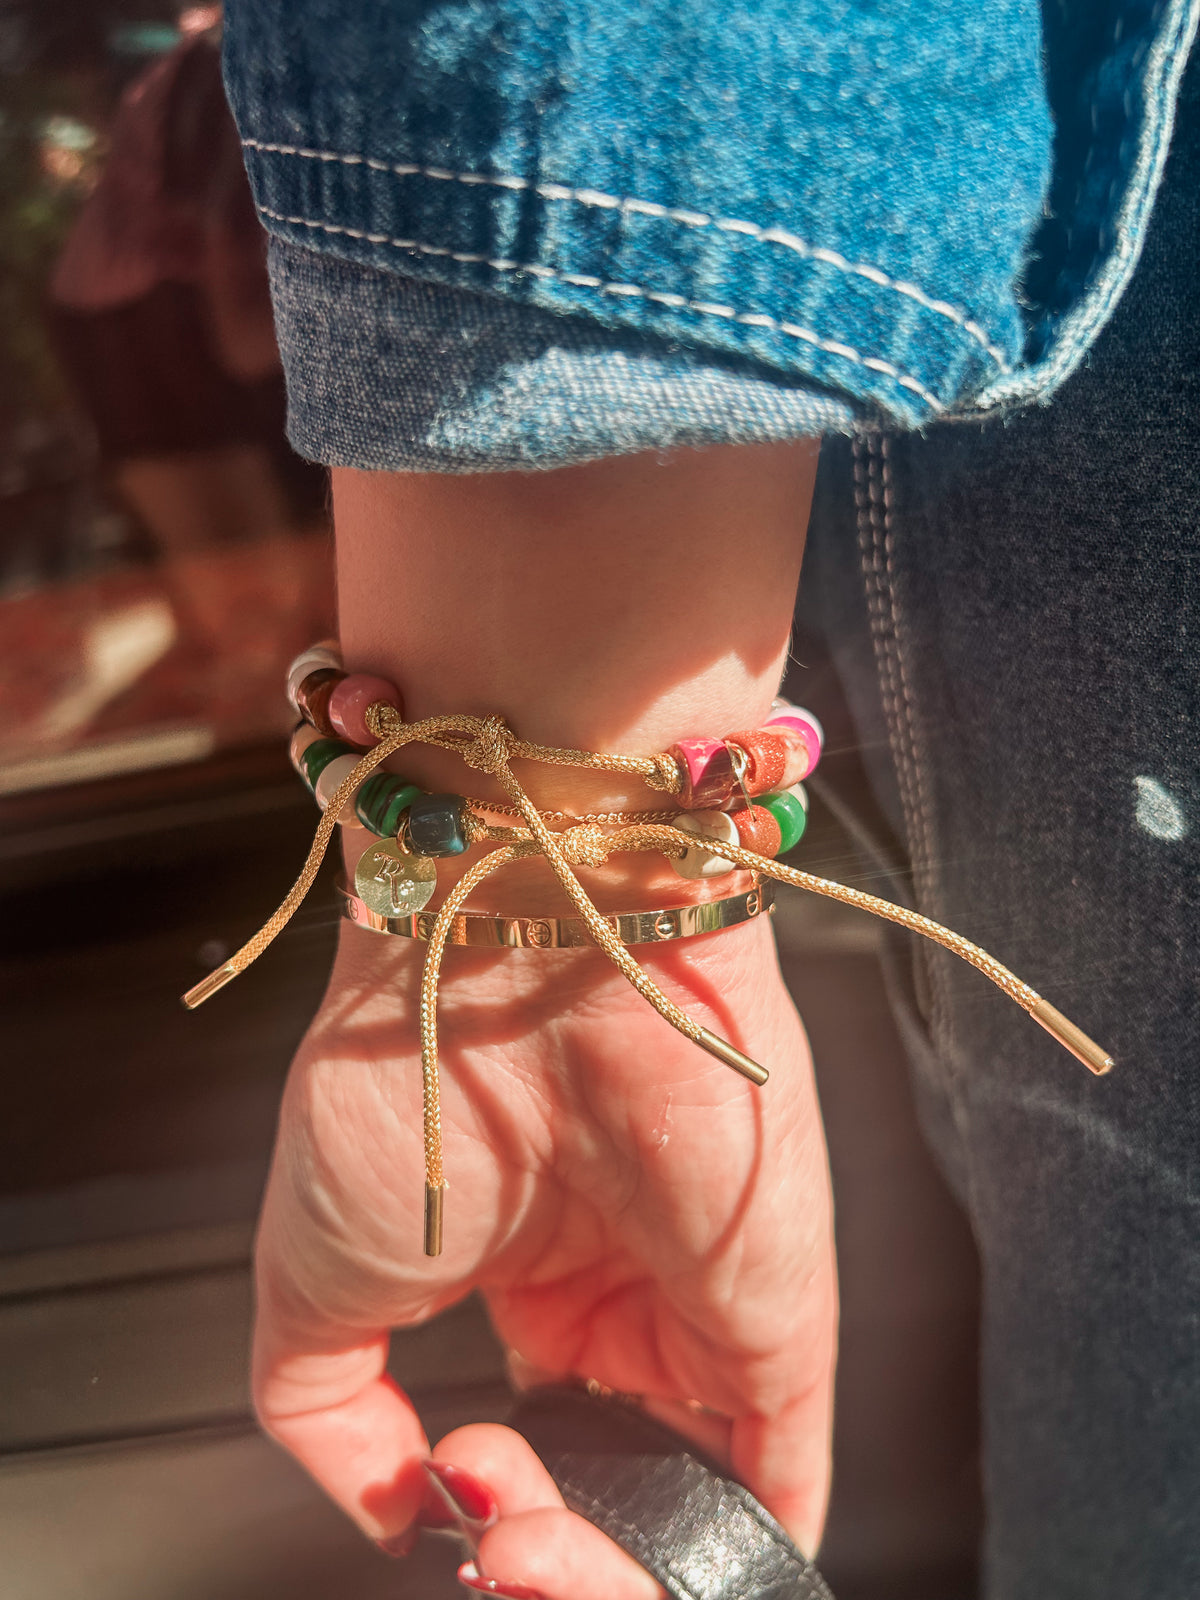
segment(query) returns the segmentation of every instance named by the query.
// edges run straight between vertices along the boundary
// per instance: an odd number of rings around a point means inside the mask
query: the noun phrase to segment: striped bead
[[[287,697],[294,710],[300,711],[296,698],[297,690],[306,677],[319,670],[329,669],[342,670],[343,664],[340,652],[335,641],[329,640],[308,648],[295,658],[289,667],[287,677]]]
[[[307,785],[308,780],[302,759],[306,750],[321,737],[311,725],[302,721],[293,731],[289,743],[289,758],[294,769]]]
[[[726,743],[744,752],[746,759],[743,780],[747,792],[754,797],[774,791],[782,786],[788,752],[787,736],[782,732],[766,727],[757,730],[737,732],[729,735]]]
[[[724,808],[734,796],[735,778],[732,758],[724,741],[710,738],[685,739],[670,747],[669,753],[677,762],[684,782],[677,797],[681,808],[684,812]]]
[[[764,796],[761,804],[776,820],[780,828],[781,840],[778,853],[784,854],[795,846],[803,836],[807,825],[807,808],[799,796],[791,790]]]
[[[377,743],[377,737],[366,724],[365,713],[371,705],[382,702],[392,706],[403,718],[403,704],[399,691],[388,681],[376,676],[355,673],[342,678],[334,687],[329,697],[328,710],[329,719],[336,731],[353,745],[366,748]]]
[[[776,817],[762,805],[754,805],[729,814],[736,827],[739,841],[744,848],[766,857],[774,857],[780,852],[782,837],[781,827]]]
[[[740,843],[738,829],[730,813],[717,810],[703,810],[695,813],[683,813],[676,818],[673,825],[685,832],[697,835],[700,839],[711,840],[714,845]],[[672,858],[671,864],[680,876],[687,879],[700,879],[721,876],[736,870],[733,863],[717,854],[714,849],[699,844],[689,848],[681,858]]]
[[[296,689],[295,702],[296,709],[322,734],[328,737],[333,736],[336,731],[328,713],[329,700],[333,690],[346,676],[335,668],[318,668],[305,677]]]
[[[792,743],[792,753],[786,765],[781,787],[787,788],[813,771],[819,762],[824,746],[824,731],[818,719],[804,708],[786,707],[772,713],[766,727],[786,732]]]
[[[339,740],[318,736],[307,745],[300,758],[301,774],[310,790],[314,791],[318,779],[323,770],[332,762],[353,753],[347,745]]]
[[[380,837],[396,837],[405,813],[413,802],[421,796],[423,791],[403,778],[388,772],[376,772],[369,777],[359,789],[355,802],[355,812],[362,825]]]
[[[826,741],[823,726],[815,714],[806,708],[796,706],[784,701],[775,701],[771,713],[766,720],[768,726],[781,719],[787,719],[799,721],[808,725],[816,735],[819,744],[823,750]]]

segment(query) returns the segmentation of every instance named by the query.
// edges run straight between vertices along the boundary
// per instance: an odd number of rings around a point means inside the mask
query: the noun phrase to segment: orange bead
[[[782,731],[768,728],[730,734],[726,742],[737,747],[746,754],[744,781],[747,792],[753,796],[772,792],[780,786],[784,774],[788,750],[787,738]]]
[[[738,833],[739,842],[742,847],[765,857],[774,858],[779,852],[782,840],[780,825],[772,814],[761,806],[755,805],[730,814]]]

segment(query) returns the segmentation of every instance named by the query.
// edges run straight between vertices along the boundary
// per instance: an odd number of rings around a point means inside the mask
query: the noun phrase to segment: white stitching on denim
[[[990,340],[984,328],[964,311],[942,299],[932,297],[914,283],[892,277],[873,265],[853,262],[830,248],[815,246],[787,230],[632,198],[620,198],[596,190],[549,183],[538,183],[514,176],[462,172],[410,163],[389,163],[368,157],[250,139],[242,140],[243,148],[344,165],[356,165],[402,177],[418,176],[472,186],[491,186],[517,191],[531,191],[543,198],[668,220],[696,229],[711,226],[717,230],[745,235],[760,243],[776,244],[850,275],[858,276],[911,300],[962,328],[991,358],[1003,375],[1012,370],[1001,348]]]
[[[872,492],[875,469],[874,440],[872,436],[865,440],[858,436],[853,443],[854,483],[860,563],[865,585],[871,631],[880,678],[885,716],[888,724],[899,785],[906,815],[913,816],[916,810],[900,712],[897,670],[894,658],[892,632],[885,604],[886,591],[879,533],[879,498]]]
[[[883,703],[903,811],[912,834],[911,865],[920,908],[930,900],[933,829],[925,779],[917,754],[912,696],[899,635],[899,610],[895,579],[895,548],[890,443],[887,437],[856,438],[853,445],[853,472],[860,560]],[[944,1060],[951,1062],[950,1018],[951,1014],[942,966],[935,959],[926,964],[933,1010],[930,1019],[930,1036],[943,1047]],[[953,1101],[958,1117],[958,1096]]]
[[[885,444],[874,435],[854,440],[854,483],[861,568],[867,588],[868,611],[903,808],[914,834],[912,857],[914,879],[919,892],[929,857],[931,831],[923,784],[916,761],[912,722],[912,702],[897,633],[897,612],[894,579],[894,539],[891,527],[891,484]]]
[[[279,223],[310,228],[377,244],[385,244],[460,263],[484,265],[495,271],[521,272],[612,295],[641,298],[654,303],[778,332],[893,379],[898,385],[917,395],[937,415],[945,409],[941,401],[915,379],[883,359],[867,356],[840,342],[825,339],[809,329],[762,313],[739,313],[732,307],[690,300],[680,295],[650,290],[637,285],[606,282],[599,277],[568,272],[538,264],[491,258],[481,253],[462,252],[405,238],[399,238],[284,214],[260,205],[259,213]]]
[[[886,434],[879,438],[879,478],[882,496],[882,522],[884,566],[894,652],[903,702],[917,812],[922,836],[923,861],[921,871],[926,880],[926,894],[933,887],[929,880],[933,866],[933,832],[932,817],[924,771],[917,750],[914,706],[901,636],[900,607],[895,578],[895,544],[893,492],[891,465],[891,442]]]

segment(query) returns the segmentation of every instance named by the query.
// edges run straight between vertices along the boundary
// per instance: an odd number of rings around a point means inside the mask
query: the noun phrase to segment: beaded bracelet
[[[189,1009],[201,1004],[252,963],[286,925],[313,883],[337,823],[352,801],[358,822],[379,836],[355,882],[363,907],[376,916],[421,914],[436,882],[436,857],[460,854],[476,842],[495,845],[457,881],[425,930],[427,942],[420,996],[425,1158],[425,1252],[436,1256],[441,1251],[444,1190],[437,1041],[437,990],[442,958],[471,893],[495,871],[529,855],[545,857],[588,937],[656,1010],[684,1035],[761,1087],[769,1077],[765,1068],[682,1012],[634,960],[620,934],[621,918],[602,917],[575,874],[574,867],[601,868],[613,852],[656,850],[697,878],[742,868],[756,875],[756,887],[772,879],[854,905],[936,941],[985,974],[1096,1075],[1112,1070],[1112,1058],[1051,1005],[981,948],[936,922],[889,901],[779,863],[770,852],[748,848],[746,838],[782,848],[785,821],[802,833],[805,801],[793,791],[820,758],[821,726],[809,714],[777,702],[765,728],[719,740],[687,740],[648,758],[545,747],[519,739],[501,718],[451,714],[406,724],[399,692],[383,679],[344,673],[335,646],[326,643],[299,657],[289,672],[288,695],[313,731],[292,737],[296,761],[323,807],[309,857],[291,891],[269,921],[233,956],[183,997]],[[651,789],[676,796],[683,809],[668,822],[623,814],[610,833],[598,818],[572,819],[565,831],[553,832],[510,768],[514,758],[640,777]],[[524,827],[495,827],[462,796],[429,795],[379,770],[387,759],[412,742],[454,751],[470,766],[495,778]],[[377,911],[362,891],[364,881],[386,897]],[[312,755],[320,741],[340,736],[346,746]],[[369,789],[374,775],[386,781]]]
[[[768,858],[790,851],[804,835],[809,801],[801,780],[814,770],[825,740],[819,721],[810,712],[777,700],[763,728],[715,738],[681,740],[660,756],[650,758],[668,791],[678,796],[679,813],[622,814],[562,820],[619,822],[671,820],[700,838],[742,846]],[[305,719],[293,732],[290,745],[291,762],[322,809],[375,738],[365,719],[370,705],[389,705],[401,717],[404,709],[397,687],[378,677],[344,673],[335,644],[329,640],[300,655],[288,671],[288,697]],[[353,813],[343,815],[343,823],[360,825],[379,837],[400,838],[407,853],[427,860],[461,853],[483,834],[472,828],[488,805],[456,795],[428,794],[399,776],[380,771],[367,780],[354,796]],[[732,865],[715,850],[697,845],[671,861],[684,878],[708,878],[733,871]],[[421,910],[434,893],[436,874],[425,868],[409,889],[407,904],[392,904],[392,913]],[[370,904],[372,891],[363,883],[359,891]]]

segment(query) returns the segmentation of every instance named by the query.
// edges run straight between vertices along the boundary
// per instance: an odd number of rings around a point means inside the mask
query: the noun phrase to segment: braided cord
[[[441,965],[448,936],[454,918],[472,891],[496,870],[514,860],[535,853],[538,847],[531,842],[502,846],[486,855],[454,886],[437,915],[427,943],[420,994],[420,1026],[423,1091],[423,1125],[427,1189],[444,1187],[440,1106],[437,1013],[437,996]]]
[[[313,884],[341,813],[366,777],[405,744],[420,742],[452,750],[471,766],[494,776],[511,801],[510,807],[478,806],[522,819],[525,828],[498,827],[468,816],[468,840],[497,845],[461,877],[438,912],[428,942],[421,982],[420,1018],[426,1194],[425,1249],[432,1256],[440,1252],[444,1179],[438,1051],[437,1002],[441,965],[453,920],[471,893],[495,871],[520,858],[543,855],[596,945],[645,1000],[680,1033],[761,1085],[767,1071],[687,1016],[649,977],[584,890],[571,866],[602,866],[611,852],[656,851],[673,858],[701,845],[696,836],[662,821],[663,813],[611,813],[578,819],[564,833],[553,833],[511,769],[512,759],[636,775],[659,792],[678,793],[682,776],[672,756],[610,756],[533,744],[516,739],[502,719],[453,714],[405,724],[393,707],[380,703],[369,708],[365,720],[380,742],[364,755],[330,799],[298,879],[275,913],[229,960],[184,996],[185,1005],[196,1007],[253,962],[283,930]],[[1071,1022],[987,952],[934,920],[864,891],[787,866],[736,845],[708,841],[712,854],[764,877],[856,907],[932,940],[982,972],[1096,1074],[1109,1071],[1113,1060]],[[627,823],[606,835],[600,822]]]

